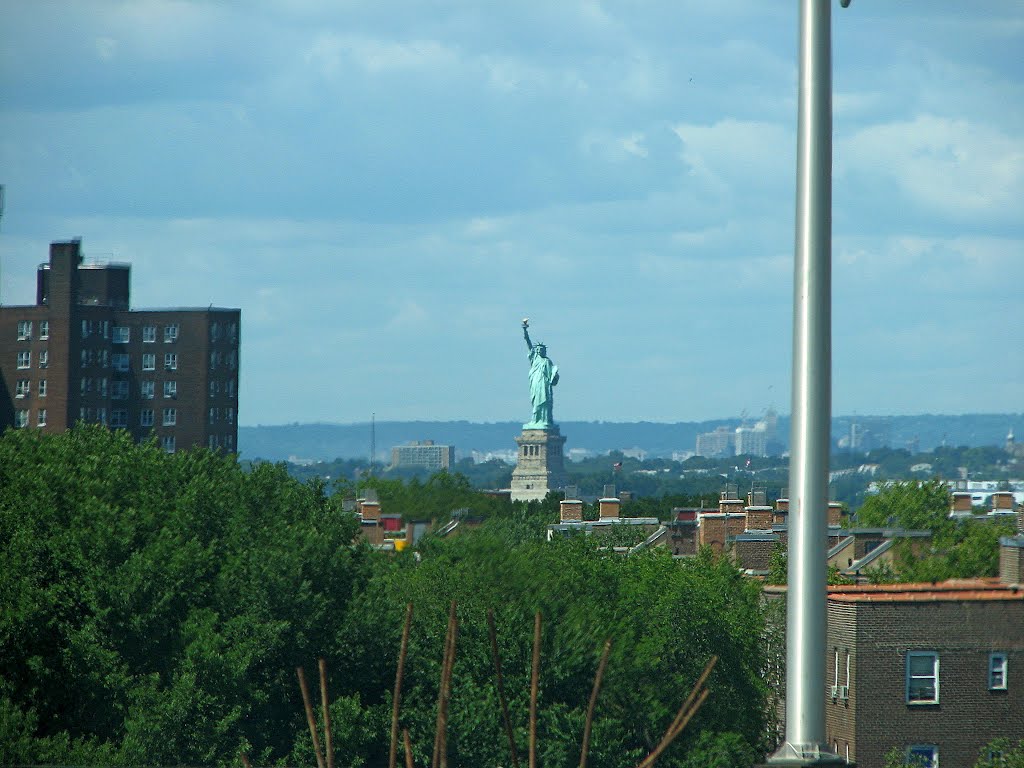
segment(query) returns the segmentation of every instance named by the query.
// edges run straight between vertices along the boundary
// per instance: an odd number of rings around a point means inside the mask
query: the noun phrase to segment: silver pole
[[[831,405],[831,38],[831,0],[800,0],[800,48],[792,390],[788,567],[786,702],[786,743],[770,758],[770,762],[806,765],[840,762],[825,742],[825,683],[827,534],[826,523]]]

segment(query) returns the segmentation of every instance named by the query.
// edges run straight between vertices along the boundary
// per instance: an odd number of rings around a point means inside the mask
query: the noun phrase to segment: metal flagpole
[[[770,764],[817,765],[843,762],[825,743],[825,654],[827,619],[827,528],[826,524],[831,406],[831,59],[831,0],[800,0],[799,85],[791,433],[787,619],[786,742],[769,760]]]

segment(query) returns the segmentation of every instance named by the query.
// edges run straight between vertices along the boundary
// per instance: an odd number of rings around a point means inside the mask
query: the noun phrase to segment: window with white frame
[[[41,320],[39,327],[39,338],[44,340],[49,338],[49,320]]]
[[[908,651],[906,655],[906,703],[911,704],[935,704],[939,702],[939,657],[937,653],[928,651]]]
[[[938,768],[939,763],[938,761],[939,755],[938,746],[933,744],[917,744],[907,748],[905,756],[905,764],[917,768]]]
[[[176,408],[164,408],[162,416],[163,416],[162,422],[163,426],[172,426],[176,425]]]
[[[112,342],[116,344],[125,344],[130,342],[130,328],[123,326],[113,326],[113,335]]]
[[[172,435],[162,437],[161,442],[162,447],[165,452],[170,453],[175,453],[175,437]]]
[[[166,353],[165,355],[164,366],[166,370],[176,370],[178,366],[178,357],[176,353]]]
[[[31,394],[31,380],[27,379],[19,379],[16,383],[16,390],[15,397],[23,399],[29,397]]]
[[[47,422],[47,409],[43,408],[37,411],[37,427],[42,427],[46,426]]]
[[[47,393],[47,379],[40,379],[38,383],[38,397],[42,398],[46,397]]]
[[[229,398],[234,398],[235,396],[236,383],[234,379],[229,379],[226,383],[226,393]]]
[[[115,380],[112,385],[111,392],[111,398],[117,400],[124,400],[129,398],[129,382],[125,381]]]
[[[156,326],[144,326],[142,329],[142,339],[143,343],[154,343],[156,340]]]
[[[126,353],[114,353],[112,356],[113,367],[115,371],[125,372],[129,371],[130,363],[130,356]]]
[[[32,321],[18,321],[17,326],[17,340],[29,340],[32,336]]]
[[[48,350],[44,349],[38,352],[38,364],[40,368],[44,369],[48,367]]]
[[[144,353],[142,356],[142,371],[155,371],[155,365],[156,355],[153,353]]]
[[[22,370],[31,368],[31,351],[26,350],[17,352],[17,369]]]
[[[177,398],[177,385],[176,381],[165,381],[163,384],[163,394],[164,398]]]
[[[220,387],[219,382],[213,381],[209,381],[209,397],[214,398],[219,394]]]
[[[111,428],[126,428],[128,425],[128,411],[125,409],[114,409],[111,411],[110,424]]]
[[[177,342],[179,335],[179,324],[169,324],[164,326],[164,342],[166,343]]]
[[[144,381],[140,383],[140,395],[141,399],[153,399],[155,392],[155,385],[153,381]]]
[[[18,428],[23,428],[28,425],[29,417],[29,409],[18,409],[15,414],[15,426]]]
[[[152,427],[154,424],[154,409],[140,409],[140,426],[145,427]]]
[[[989,690],[1007,690],[1007,684],[1008,661],[1007,654],[999,652],[1000,653],[991,653],[989,657]]]

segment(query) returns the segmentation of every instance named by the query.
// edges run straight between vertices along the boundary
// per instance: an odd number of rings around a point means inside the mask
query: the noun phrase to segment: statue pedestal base
[[[563,449],[566,439],[560,432],[556,425],[542,429],[524,428],[520,436],[515,438],[518,447],[517,465],[512,474],[511,489],[511,500],[516,501],[543,500],[549,491],[563,488],[567,481],[564,465]]]

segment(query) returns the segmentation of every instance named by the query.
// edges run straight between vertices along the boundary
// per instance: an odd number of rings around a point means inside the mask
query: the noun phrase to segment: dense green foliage
[[[231,459],[200,451],[166,455],[154,443],[135,447],[127,435],[100,428],[85,428],[47,438],[28,431],[9,432],[0,439],[0,606],[0,763],[212,764],[230,759],[243,747],[262,757],[288,754],[301,721],[293,667],[339,653],[337,626],[345,619],[351,595],[369,566],[369,551],[349,546],[357,527],[332,506],[318,486],[304,486],[288,478],[283,468],[262,464],[246,475]]]
[[[615,644],[594,727],[590,766],[631,766],[654,745],[710,654],[721,655],[704,708],[662,766],[749,766],[763,748],[765,687],[760,677],[763,618],[756,586],[744,581],[729,563],[705,556],[681,564],[662,552],[622,558],[583,538],[545,542],[545,524],[556,519],[557,502],[516,506],[475,492],[458,476],[441,475],[416,485],[375,481],[383,503],[411,516],[439,516],[461,506],[488,518],[484,527],[445,539],[427,537],[416,552],[389,557],[352,542],[358,526],[340,502],[353,489],[344,484],[329,498],[320,482],[300,483],[281,466],[258,464],[245,471],[230,458],[199,450],[166,455],[154,444],[134,446],[126,434],[87,427],[55,436],[12,430],[0,440],[0,764],[234,765],[241,750],[258,763],[313,764],[294,669],[303,664],[315,688],[316,658],[324,656],[331,671],[333,736],[340,766],[378,765],[386,753],[393,682],[404,606],[413,601],[415,614],[402,711],[421,766],[431,747],[442,644],[449,601],[457,600],[460,624],[449,742],[450,766],[506,765],[484,615],[494,607],[520,752],[524,752],[533,612],[544,615],[540,719],[542,764],[575,764],[592,680],[602,642],[611,635]]]
[[[940,481],[935,480],[920,483],[912,481],[892,483],[867,500],[857,513],[856,525],[863,527],[898,527],[916,530],[927,530],[933,533],[929,551],[917,555],[908,541],[897,542],[893,567],[885,566],[867,573],[872,580],[878,582],[891,581],[914,582],[997,575],[999,563],[999,538],[1016,533],[1014,520],[995,521],[987,519],[959,521],[949,517],[951,499],[948,487]]]
[[[497,705],[486,627],[486,609],[495,608],[507,689],[517,729],[520,755],[525,752],[533,614],[539,610],[544,618],[539,735],[541,765],[567,765],[576,763],[588,696],[603,640],[610,635],[615,640],[596,720],[590,764],[597,766],[632,766],[653,747],[708,658],[715,652],[722,657],[710,684],[712,694],[688,736],[662,764],[677,765],[702,731],[726,733],[751,751],[764,730],[764,687],[759,676],[762,656],[758,640],[763,622],[757,586],[743,580],[728,562],[704,557],[681,564],[663,553],[628,558],[598,550],[594,542],[580,537],[545,542],[539,535],[528,537],[529,521],[496,522],[469,536],[431,542],[422,549],[422,562],[405,555],[377,574],[355,602],[346,636],[345,681],[350,690],[377,691],[379,699],[366,701],[389,710],[389,699],[379,681],[393,679],[404,600],[412,601],[415,613],[402,707],[421,765],[432,743],[437,684],[449,600],[457,600],[460,625],[451,714],[451,766],[504,765],[508,758]]]

